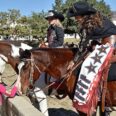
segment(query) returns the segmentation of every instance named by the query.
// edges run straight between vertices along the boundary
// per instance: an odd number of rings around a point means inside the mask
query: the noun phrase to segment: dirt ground
[[[55,99],[57,98],[52,98],[48,96],[47,96],[49,111],[49,116],[78,116],[78,114],[74,108],[72,106],[72,101],[67,97],[61,100]],[[11,69],[10,65],[6,65],[6,68],[2,76],[2,78],[3,82],[9,86],[11,86],[15,80],[16,79],[16,75],[14,74],[16,74],[12,68]],[[112,116],[116,116],[116,112],[114,112],[110,115]],[[10,89],[9,87],[6,89]],[[99,116],[98,113],[97,116]]]

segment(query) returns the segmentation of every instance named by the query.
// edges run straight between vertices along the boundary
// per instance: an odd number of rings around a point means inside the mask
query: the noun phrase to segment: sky
[[[47,11],[51,9],[52,9],[52,5],[53,5],[55,0],[0,0],[0,11],[8,11],[8,9],[17,9],[21,11],[19,12],[23,15],[24,15],[28,16],[31,15],[32,11],[37,12],[41,12],[43,10],[46,12]],[[112,11],[116,11],[116,0],[103,0],[105,1],[107,5],[109,5]]]

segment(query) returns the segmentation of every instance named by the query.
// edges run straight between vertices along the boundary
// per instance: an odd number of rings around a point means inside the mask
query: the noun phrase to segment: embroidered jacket
[[[62,46],[64,42],[64,29],[60,27],[56,26],[50,25],[47,32],[47,36],[48,46],[51,48]]]

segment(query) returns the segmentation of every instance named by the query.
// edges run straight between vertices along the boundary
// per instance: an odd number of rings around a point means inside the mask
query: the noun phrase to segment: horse
[[[72,98],[73,100],[74,94],[75,83],[77,82],[77,77],[72,73],[68,79],[66,78],[64,78],[67,73],[67,67],[70,61],[71,61],[75,54],[76,53],[71,50],[73,49],[57,48],[52,49],[48,48],[44,48],[46,49],[39,49],[28,51],[25,52],[22,56],[22,58],[27,58],[26,62],[24,66],[23,68],[22,66],[20,77],[21,75],[21,80],[22,92],[25,93],[25,92],[31,83],[31,82],[35,82],[39,77],[42,72],[46,72],[47,73],[58,80],[60,80],[61,84],[58,86],[59,94],[60,92],[62,93],[69,96],[71,100]],[[108,82],[108,89],[111,88],[111,82]],[[116,102],[112,102],[112,106],[116,104]],[[39,89],[35,91],[43,91]],[[110,95],[106,96],[107,97]],[[31,73],[31,77],[30,75]],[[55,83],[57,83],[56,81]],[[112,99],[110,100],[112,101]],[[26,55],[27,54],[29,55]],[[63,57],[64,56],[66,57]]]
[[[10,64],[13,69],[14,69],[17,74],[18,74],[18,65],[20,61],[19,57],[20,55],[20,50],[22,49],[23,50],[28,49],[32,49],[32,47],[27,45],[23,43],[21,43],[21,46],[16,46],[13,44],[6,41],[0,41],[0,80],[1,82],[1,78],[3,71],[4,73],[5,67],[6,64]]]
[[[18,47],[12,44],[7,42],[2,42],[1,40],[0,45],[1,49],[0,50],[0,59],[1,57],[0,62],[0,66],[2,71],[5,69],[5,64],[10,64],[17,74],[19,73],[18,66],[20,62],[19,55],[20,57],[20,49],[24,49],[22,50],[26,49],[30,49],[32,48],[28,46],[24,44],[23,43],[20,47],[19,45]],[[3,67],[4,65],[4,69]],[[2,72],[0,73],[2,74]]]
[[[25,93],[27,89],[30,84],[30,83],[34,83],[39,77],[43,72],[45,72],[51,76],[54,77],[59,80],[60,79],[63,81],[61,85],[66,86],[65,88],[67,87],[67,89],[59,89],[61,88],[57,89],[60,90],[57,92],[63,92],[59,94],[66,94],[63,96],[66,96],[68,92],[70,97],[70,98],[74,98],[73,97],[70,91],[73,91],[71,86],[68,87],[66,84],[64,84],[67,80],[68,79],[63,79],[62,75],[65,75],[67,71],[68,72],[66,67],[67,67],[69,63],[74,56],[77,50],[77,48],[72,49],[66,48],[40,48],[35,50],[31,50],[31,53],[27,51],[24,52],[21,56],[22,61],[24,57],[24,59],[26,63],[25,64],[22,68],[20,72],[21,72],[20,74],[22,86],[22,92]],[[42,89],[35,87],[34,90],[37,99],[39,102],[41,106],[43,104],[40,102],[44,102],[43,108],[42,106],[40,110],[45,113],[47,109],[47,103],[45,107],[45,102],[48,102],[46,101],[41,101],[46,99],[46,96],[42,90]],[[73,79],[69,79],[68,83],[72,83],[72,87],[73,85],[73,84],[77,78],[73,75],[72,77]],[[46,114],[44,113],[44,115],[48,116],[48,110]],[[65,58],[62,57],[66,56],[65,57]],[[31,66],[32,65],[34,66]],[[54,67],[55,66],[57,67]],[[61,78],[62,76],[62,79]]]
[[[19,77],[19,69],[22,64],[20,65],[19,65],[21,61],[20,58],[20,53],[24,50],[28,49],[28,50],[32,49],[32,47],[27,45],[28,44],[21,43],[21,46],[16,46],[13,44],[9,42],[4,41],[0,41],[0,49],[1,47],[0,52],[0,70],[1,76],[4,70],[5,70],[5,66],[6,64],[10,64],[11,66],[17,74]],[[22,94],[20,90],[19,89],[20,94]]]

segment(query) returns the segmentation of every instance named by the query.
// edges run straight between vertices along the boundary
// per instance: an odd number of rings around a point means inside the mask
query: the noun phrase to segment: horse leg
[[[40,111],[46,116],[50,116],[48,114],[47,102],[46,95],[44,93],[40,88],[36,87],[35,86],[34,93],[39,104]]]

